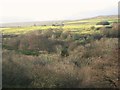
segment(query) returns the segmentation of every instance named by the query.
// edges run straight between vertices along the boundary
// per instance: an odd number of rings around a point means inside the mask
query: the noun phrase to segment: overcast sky
[[[118,8],[118,1],[120,0],[0,0],[0,23],[3,22],[3,23],[14,22],[19,22],[40,21],[57,20],[75,19],[78,19],[90,17],[102,15],[113,15],[117,14]]]

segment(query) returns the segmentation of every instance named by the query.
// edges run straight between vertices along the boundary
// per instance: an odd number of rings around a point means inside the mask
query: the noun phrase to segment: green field
[[[108,18],[104,18],[100,17],[99,18],[95,18],[80,20],[66,21],[64,21],[64,26],[49,26],[51,25],[45,26],[33,26],[23,27],[19,27],[5,28],[0,28],[0,31],[5,34],[23,34],[30,31],[37,30],[42,30],[57,29],[61,29],[64,31],[62,32],[67,31],[71,31],[71,30],[81,33],[92,33],[95,31],[91,30],[92,25],[93,26],[96,27],[102,27],[100,26],[96,26],[96,23],[102,21],[109,21],[112,25],[113,22],[117,22],[117,17]]]

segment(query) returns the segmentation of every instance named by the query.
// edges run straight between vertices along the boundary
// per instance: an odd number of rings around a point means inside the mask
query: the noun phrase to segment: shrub
[[[20,40],[18,37],[14,37],[14,38],[7,39],[3,39],[3,45],[5,45],[12,48],[13,49],[18,49],[19,48]]]
[[[25,35],[23,38],[22,40],[21,38],[20,47],[21,45],[20,49],[24,50],[28,49],[26,50],[32,50],[45,51],[51,52],[55,49],[53,48],[54,46],[54,42],[51,40],[43,36],[39,36],[32,34],[34,35]]]
[[[91,29],[94,30],[95,28],[95,26],[91,26],[90,30]]]
[[[87,43],[85,39],[83,38],[84,39],[80,40],[81,45],[85,45]]]
[[[111,24],[107,21],[102,21],[100,22],[99,22],[95,25],[109,25]]]
[[[29,46],[29,41],[27,37],[23,36],[19,37],[22,38],[20,40],[19,49],[22,50],[27,50]]]
[[[80,39],[80,35],[78,34],[73,34],[73,40],[79,40]]]
[[[60,38],[62,31],[56,31],[58,30],[54,31],[54,33],[52,35],[52,39],[56,39]]]
[[[103,36],[101,33],[95,33],[91,36],[91,40],[92,38],[100,40]]]
[[[65,57],[69,56],[68,49],[68,47],[63,47],[61,51],[61,56],[67,56]]]
[[[53,33],[54,35],[53,29],[48,29],[50,30],[44,30],[42,31],[42,35],[48,38],[52,37]]]
[[[54,87],[58,88],[62,88],[67,87],[65,88],[73,87],[77,87],[80,81],[77,76],[76,72],[75,71],[69,71],[72,69],[69,69],[71,66],[72,65],[65,65],[69,68],[66,70],[63,66],[64,66],[63,64],[59,63],[58,63],[56,59],[59,59],[59,56],[58,58],[52,57],[52,58],[45,55],[43,57],[42,55],[38,57],[28,56],[20,55],[16,54],[13,52],[4,52],[3,61],[3,87],[10,88],[8,87],[18,88],[16,87],[23,88],[29,88],[27,87],[34,88],[54,88]],[[60,67],[63,69],[59,71],[58,67]],[[9,55],[11,55],[6,57],[7,53]],[[54,63],[50,63],[51,61],[53,62],[54,60]],[[71,74],[69,73],[71,72]]]
[[[110,28],[101,28],[101,30],[102,34],[106,36],[107,37],[111,37],[115,38],[118,37],[118,30],[114,30]]]
[[[112,26],[113,31],[114,30],[118,30],[120,25],[119,23],[113,23]]]
[[[6,57],[4,53],[3,58],[3,64],[2,71],[3,69],[2,75],[3,77],[2,78],[3,88],[12,88],[10,87],[15,88],[19,87],[17,88],[23,88],[28,87],[31,82],[31,79],[29,70],[30,70],[28,65],[26,68],[25,64],[27,64],[26,62],[21,60],[20,57],[23,58],[20,56],[16,56],[16,55],[11,52],[7,54],[9,55],[7,56]],[[12,56],[14,55],[14,57]]]
[[[24,35],[19,39],[18,39],[23,46],[19,49],[16,49],[20,53],[16,53],[16,50],[6,50],[7,49],[11,47],[9,46],[4,46],[6,49],[3,49],[3,87],[22,88],[75,88],[97,88],[101,87],[103,88],[116,87],[120,86],[117,84],[118,78],[118,71],[117,73],[118,67],[118,39],[116,38],[103,38],[96,40],[92,40],[93,37],[92,37],[88,35],[82,36],[81,40],[70,41],[54,40],[51,39],[41,35],[37,35],[33,33],[28,35]],[[51,53],[41,53],[39,51],[43,50],[41,51],[46,51]],[[26,41],[28,43],[28,47],[23,45]],[[63,56],[68,56],[64,58],[57,54],[61,54]],[[8,41],[3,43],[9,45]],[[98,37],[100,35],[94,34]],[[38,51],[40,54],[36,55]],[[57,50],[61,52],[63,52],[62,53],[57,52],[58,51]],[[52,52],[56,52],[58,53],[52,53]],[[82,42],[80,41],[83,40]]]
[[[79,80],[77,80],[77,78],[73,76],[74,74],[73,72],[72,75],[63,71],[63,73],[61,70],[56,72],[57,69],[53,70],[55,69],[49,69],[46,67],[42,67],[38,66],[38,67],[36,65],[36,68],[38,68],[36,71],[35,67],[33,71],[34,72],[33,77],[34,78],[32,83],[31,84],[32,87],[39,88],[65,88],[63,87],[69,88],[73,88],[78,86],[79,82]],[[54,64],[53,67],[55,67]],[[67,71],[64,69],[63,69],[63,70]]]
[[[69,51],[72,51],[80,45],[80,42],[76,41],[74,42],[70,42],[69,46],[68,50],[69,48]]]
[[[61,37],[61,39],[65,40],[65,38],[66,40],[69,34],[68,32],[63,32],[60,37]]]

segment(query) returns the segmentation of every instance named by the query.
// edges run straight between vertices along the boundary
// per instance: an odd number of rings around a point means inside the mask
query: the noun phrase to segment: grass
[[[64,31],[77,30],[78,32],[85,33],[83,34],[88,33],[90,32],[91,34],[92,32],[89,31],[89,32],[88,31],[86,32],[84,31],[89,29],[93,26],[98,27],[102,27],[100,26],[96,26],[96,23],[101,21],[106,20],[110,22],[110,23],[117,22],[118,21],[117,17],[115,18],[111,18],[107,17],[109,18],[95,18],[80,20],[76,20],[64,22],[64,26],[36,26],[22,27],[18,27],[4,28],[0,28],[0,32],[4,33],[5,34],[24,34],[30,31],[38,30],[42,30],[55,29],[61,29],[62,28],[64,33]]]
[[[51,28],[56,29],[54,28],[59,28],[59,26],[32,26],[30,27],[19,27],[5,28],[0,28],[0,31],[2,31],[2,33],[9,34],[23,34],[30,31],[37,30],[47,30]]]
[[[85,24],[81,24],[83,25],[66,25],[62,28],[66,29],[64,30],[69,29],[86,29],[91,27],[92,26],[94,25]]]
[[[58,26],[39,26],[25,27],[21,27],[7,28],[0,28],[0,31],[2,31],[2,33],[7,34],[24,34],[30,31],[39,30],[45,30],[54,29],[58,29],[62,28],[63,30],[63,32],[69,31],[76,30],[76,32],[82,32],[83,33],[87,31],[88,29],[90,33],[92,30],[89,29],[94,25],[88,25],[90,24],[87,25],[66,25],[62,27]]]

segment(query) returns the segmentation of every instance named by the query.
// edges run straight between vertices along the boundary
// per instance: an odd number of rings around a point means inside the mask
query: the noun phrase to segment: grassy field
[[[64,22],[64,26],[33,26],[23,27],[19,27],[5,28],[0,28],[0,32],[7,34],[23,34],[30,31],[37,30],[41,30],[56,29],[63,29],[63,31],[68,31],[71,30],[69,31],[73,30],[77,31],[81,33],[93,33],[93,31],[91,29],[92,26],[99,27],[97,26],[96,25],[97,22],[105,20],[110,22],[112,25],[113,22],[117,22],[117,17],[109,18],[104,18],[100,17],[98,18],[86,19],[82,20],[70,21]]]

